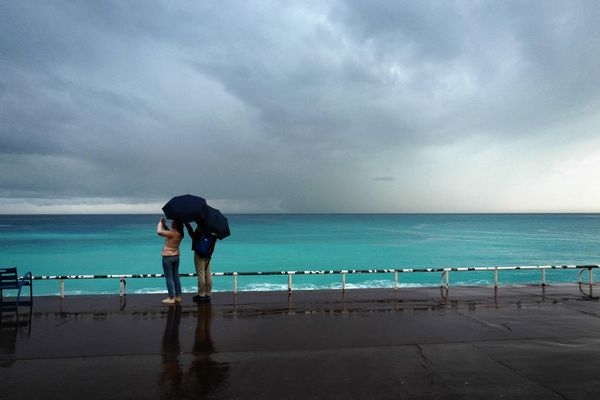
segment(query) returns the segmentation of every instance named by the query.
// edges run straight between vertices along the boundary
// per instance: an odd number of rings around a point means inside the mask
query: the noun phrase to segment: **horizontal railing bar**
[[[510,266],[488,267],[443,267],[429,268],[371,269],[315,270],[306,270],[243,272],[213,272],[211,276],[259,276],[292,275],[312,275],[345,274],[371,274],[394,273],[422,273],[439,272],[482,271],[531,270],[554,269],[599,269],[600,265],[547,265],[543,266]],[[57,280],[80,279],[135,279],[158,278],[164,278],[164,274],[107,274],[59,275],[36,275],[32,276],[32,280]],[[179,277],[196,277],[197,273],[180,273]]]

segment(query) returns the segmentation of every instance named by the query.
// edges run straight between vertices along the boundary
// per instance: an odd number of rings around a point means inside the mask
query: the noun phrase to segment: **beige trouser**
[[[210,258],[200,256],[198,253],[194,252],[194,263],[198,278],[198,294],[201,296],[210,296],[212,288],[212,279],[210,269]]]

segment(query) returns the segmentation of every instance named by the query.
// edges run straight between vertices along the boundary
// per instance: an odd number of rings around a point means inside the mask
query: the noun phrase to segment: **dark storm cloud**
[[[458,146],[477,137],[489,146],[512,139],[535,138],[541,146],[589,136],[593,130],[570,131],[568,140],[560,129],[596,113],[600,98],[600,57],[599,2],[522,2],[358,1],[320,2],[166,2],[155,4],[132,2],[3,2],[0,6],[0,166],[5,172],[0,179],[0,198],[120,198],[160,201],[172,194],[191,192],[234,203],[279,204],[282,211],[358,210],[374,201],[361,202],[361,182],[408,192],[420,184],[415,176],[422,173],[434,180],[433,164],[443,176],[445,159],[426,160],[422,154],[443,146]],[[373,195],[392,196],[387,191]]]
[[[455,95],[448,98],[451,102],[440,110],[448,116],[442,123],[460,121],[462,115],[469,120],[460,122],[468,128],[513,135],[551,124],[580,109],[582,104],[597,103],[600,78],[595,72],[600,65],[600,51],[599,30],[594,22],[599,16],[600,4],[588,1],[574,2],[427,2],[376,2],[348,1],[339,9],[339,21],[355,39],[374,46],[380,62],[399,63],[417,69],[411,83],[416,83],[430,96],[449,95],[446,78],[454,76],[466,79],[465,89],[470,91],[465,96]]]

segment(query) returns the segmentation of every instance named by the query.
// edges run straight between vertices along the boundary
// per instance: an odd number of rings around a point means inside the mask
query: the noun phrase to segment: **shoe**
[[[176,296],[174,299],[175,302],[177,303],[182,302],[182,297],[180,296]]]
[[[197,295],[193,297],[193,301],[197,303],[210,303],[210,296],[203,296]]]
[[[175,304],[176,301],[175,298],[171,298],[169,297],[163,300],[162,301],[163,304]]]

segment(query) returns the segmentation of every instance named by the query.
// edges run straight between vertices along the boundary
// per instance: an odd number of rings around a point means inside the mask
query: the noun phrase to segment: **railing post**
[[[498,285],[498,269],[499,268],[495,267],[494,272],[494,287],[496,288]]]
[[[589,268],[589,284],[592,285],[593,283],[593,269],[591,268]]]
[[[395,271],[394,274],[394,283],[395,287],[394,285],[395,290],[398,290],[399,286],[398,273],[398,271]]]
[[[542,286],[546,286],[546,269],[544,268],[541,269],[542,282]]]
[[[292,290],[292,276],[291,272],[288,272],[288,293],[291,294]]]
[[[346,272],[342,272],[342,290],[345,291],[346,279]]]
[[[237,276],[238,276],[237,272],[234,272],[233,275],[233,282],[234,286],[233,290],[234,294],[237,294]]]
[[[63,298],[65,297],[64,286],[64,279],[61,279],[60,282],[60,297]]]
[[[446,279],[446,288],[449,287],[449,270],[445,269],[442,273],[440,279],[440,287],[444,287],[444,275]]]
[[[121,276],[119,283],[120,281],[120,297],[122,297],[126,295],[126,282],[124,278],[122,277]]]

